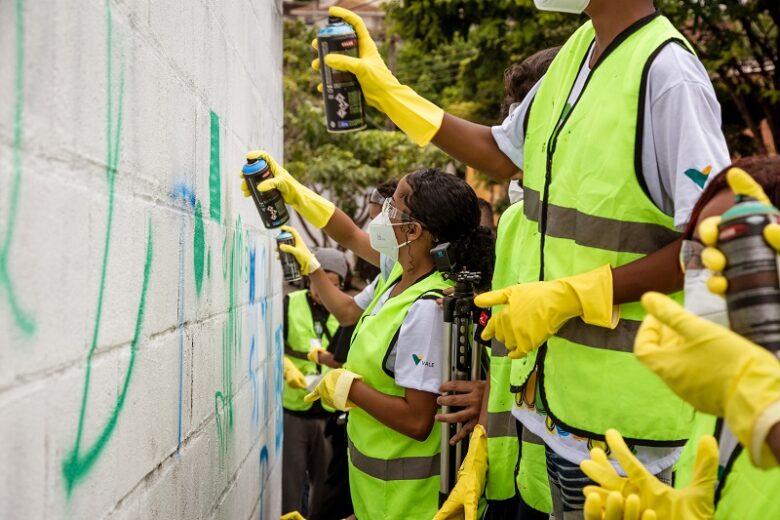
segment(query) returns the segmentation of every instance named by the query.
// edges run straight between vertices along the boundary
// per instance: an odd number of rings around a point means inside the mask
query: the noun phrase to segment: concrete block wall
[[[252,203],[241,197],[238,175],[246,150],[261,147],[282,158],[282,17],[281,0],[5,0],[0,3],[0,519],[278,518],[280,510],[281,455],[281,274],[271,233],[263,229]]]

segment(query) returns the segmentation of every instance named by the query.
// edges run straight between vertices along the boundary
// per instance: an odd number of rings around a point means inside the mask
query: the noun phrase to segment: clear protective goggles
[[[386,198],[383,203],[382,208],[382,214],[392,222],[394,221],[407,222],[415,222],[425,227],[420,221],[398,209],[393,204],[392,198]]]
[[[386,199],[377,189],[373,189],[369,197],[369,203],[378,204],[376,205],[382,206],[384,203]]]

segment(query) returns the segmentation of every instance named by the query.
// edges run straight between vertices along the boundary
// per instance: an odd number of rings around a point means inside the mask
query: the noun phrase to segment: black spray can
[[[292,234],[286,231],[282,231],[276,238],[279,255],[282,266],[285,281],[290,282],[294,282],[299,280],[302,278],[299,266],[295,258],[292,254],[283,252],[278,247],[284,244],[295,246],[295,240]]]
[[[345,132],[358,130],[366,128],[365,117],[364,98],[358,81],[354,74],[346,71],[337,71],[325,65],[325,56],[330,53],[335,53],[358,57],[358,43],[357,36],[353,28],[342,19],[331,16],[327,25],[319,31],[317,37],[326,121],[326,127],[329,132]]]
[[[247,163],[242,169],[245,180],[264,225],[268,229],[277,228],[289,221],[289,215],[281,193],[276,189],[265,192],[261,192],[256,188],[259,183],[272,177],[269,165],[257,152],[249,152],[247,156]]]
[[[772,223],[780,223],[780,210],[745,196],[738,196],[736,205],[723,214],[719,227],[718,248],[726,255],[727,262],[723,273],[728,282],[726,297],[730,325],[734,331],[780,356],[780,278],[778,274],[778,254],[764,239],[763,232],[766,225]]]

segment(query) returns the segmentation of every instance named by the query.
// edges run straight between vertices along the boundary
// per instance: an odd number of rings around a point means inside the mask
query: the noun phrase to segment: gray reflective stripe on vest
[[[612,330],[605,328],[587,324],[578,318],[572,318],[555,335],[572,342],[594,348],[625,352],[632,352],[635,338],[642,321],[620,319],[616,328]]]
[[[440,454],[428,457],[411,457],[392,459],[382,459],[370,457],[362,453],[353,445],[352,441],[348,439],[348,444],[351,464],[356,468],[372,477],[385,481],[398,480],[416,480],[439,476],[440,472]]]
[[[291,348],[285,345],[284,350],[284,354],[288,356],[303,360],[308,361],[307,352],[302,352],[294,350]]]
[[[505,412],[488,412],[488,419],[487,434],[488,438],[505,437],[517,437],[516,423],[517,421],[510,411]]]
[[[530,431],[526,428],[524,426],[521,435],[522,441],[531,444],[540,445],[544,445],[544,442],[541,438]]]
[[[494,357],[508,357],[508,351],[505,345],[501,342],[494,338],[491,341],[491,355]]]
[[[574,240],[579,245],[617,252],[640,254],[649,254],[679,238],[681,234],[658,224],[630,222],[585,214],[575,209],[548,204],[546,235],[557,238]],[[538,222],[541,211],[540,193],[525,187],[524,196],[524,214],[531,221]]]

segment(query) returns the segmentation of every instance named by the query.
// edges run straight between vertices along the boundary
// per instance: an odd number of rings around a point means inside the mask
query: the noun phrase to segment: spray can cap
[[[267,168],[267,162],[263,159],[259,159],[254,162],[248,163],[243,166],[242,171],[244,175],[253,175],[263,171]]]
[[[772,206],[768,205],[746,196],[737,196],[736,204],[722,215],[721,220],[724,223],[734,219],[748,216],[761,215],[769,215],[780,216],[780,211]]]
[[[290,232],[284,231],[282,231],[276,238],[277,241],[288,240],[293,238],[293,236]]]

